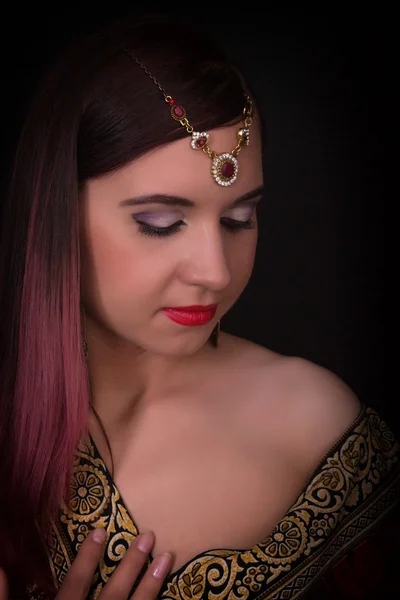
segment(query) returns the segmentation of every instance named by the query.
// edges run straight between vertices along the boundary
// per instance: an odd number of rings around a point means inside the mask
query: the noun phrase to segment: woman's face
[[[87,182],[82,193],[82,226],[83,244],[82,282],[87,314],[104,333],[159,354],[176,356],[194,353],[204,345],[218,321],[236,301],[247,284],[253,268],[257,239],[256,203],[261,199],[263,182],[261,140],[256,121],[250,129],[250,144],[242,149],[238,157],[239,173],[237,181],[230,186],[219,186],[211,176],[211,159],[202,151],[193,151],[189,137],[173,142],[147,154],[114,173]],[[214,317],[209,323],[195,326],[182,325],[172,320],[163,312],[163,308],[218,304]],[[210,147],[218,153],[228,152],[236,146],[239,124],[210,131]]]

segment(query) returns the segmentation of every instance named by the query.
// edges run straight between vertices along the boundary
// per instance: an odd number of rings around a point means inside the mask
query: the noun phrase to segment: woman
[[[2,598],[111,599],[296,598],[323,588],[326,595],[341,586],[332,568],[343,563],[395,506],[399,483],[399,447],[387,426],[374,411],[361,405],[350,389],[331,372],[299,358],[282,356],[248,341],[219,331],[219,321],[237,300],[251,276],[257,240],[256,206],[263,194],[261,115],[245,80],[208,38],[161,19],[148,18],[136,23],[120,22],[86,37],[66,51],[43,82],[29,112],[17,152],[2,236],[1,480],[7,482],[0,497]],[[99,545],[90,530],[105,531]]]

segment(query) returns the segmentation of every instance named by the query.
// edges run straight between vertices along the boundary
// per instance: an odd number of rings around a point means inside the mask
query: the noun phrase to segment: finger
[[[106,534],[103,528],[99,527],[88,536],[80,548],[78,554],[69,571],[56,597],[56,600],[85,600],[89,591],[95,571],[97,567],[103,552]]]
[[[130,592],[136,580],[144,566],[149,553],[154,545],[155,538],[153,532],[147,532],[139,535],[126,553],[121,562],[101,593],[98,600],[127,600]]]
[[[171,567],[172,561],[172,556],[168,553],[157,556],[147,570],[137,589],[131,597],[130,600],[156,600],[158,594]]]
[[[0,600],[8,600],[8,587],[7,578],[5,573],[1,568],[0,571]]]

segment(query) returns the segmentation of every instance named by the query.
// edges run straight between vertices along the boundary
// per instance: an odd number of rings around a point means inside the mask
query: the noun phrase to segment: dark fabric
[[[270,534],[253,548],[246,550],[213,550],[196,556],[165,581],[159,600],[229,600],[239,598],[250,600],[334,600],[375,600],[395,597],[398,590],[396,567],[400,567],[398,556],[400,479],[400,446],[387,425],[372,408],[362,407],[360,415],[322,460],[297,500]],[[72,512],[62,506],[57,523],[53,523],[54,543],[48,550],[49,561],[56,586],[61,584],[88,532],[95,526],[103,526],[107,532],[107,542],[103,560],[96,572],[87,600],[95,600],[117,567],[125,552],[139,532],[120,495],[91,437],[81,443],[74,464],[74,474],[71,488]]]
[[[349,552],[313,586],[312,591],[304,597],[304,600],[381,600],[400,598],[400,553],[399,549],[400,529],[400,507],[395,507],[389,514],[373,531],[370,536]]]

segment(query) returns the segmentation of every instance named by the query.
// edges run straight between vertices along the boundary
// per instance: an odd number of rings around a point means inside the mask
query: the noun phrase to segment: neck
[[[92,403],[107,429],[115,431],[124,426],[129,426],[138,410],[159,402],[166,396],[185,386],[196,368],[213,349],[207,343],[194,354],[183,356],[165,356],[140,347],[108,331],[87,316],[86,329],[86,337],[88,348],[87,360],[91,383]]]

